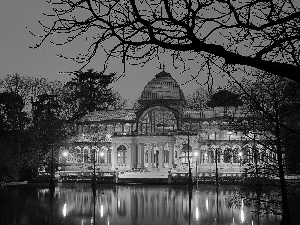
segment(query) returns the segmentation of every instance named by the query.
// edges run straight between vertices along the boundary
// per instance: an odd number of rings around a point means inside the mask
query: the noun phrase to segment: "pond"
[[[229,200],[232,196],[237,196],[238,186],[224,186],[216,187],[212,185],[204,185],[196,187],[189,191],[186,186],[122,185],[98,185],[96,191],[93,192],[90,184],[64,184],[55,187],[55,191],[52,195],[46,185],[22,185],[6,188],[1,190],[0,198],[0,225],[57,225],[61,224],[72,225],[94,225],[92,224],[103,225],[137,225],[141,224],[146,225],[153,225],[217,224],[251,224],[249,225],[279,224],[281,217],[277,215],[268,214],[257,218],[256,214],[257,210],[257,204],[253,201],[246,204],[243,200],[239,201],[237,197],[231,204]],[[252,192],[247,194],[255,196]]]

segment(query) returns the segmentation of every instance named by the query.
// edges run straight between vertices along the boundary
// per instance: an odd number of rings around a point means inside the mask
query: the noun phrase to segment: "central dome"
[[[171,74],[164,71],[163,71],[159,73],[145,86],[140,99],[142,101],[148,101],[167,100],[177,100],[185,102],[186,101],[184,95],[177,82],[172,78]]]

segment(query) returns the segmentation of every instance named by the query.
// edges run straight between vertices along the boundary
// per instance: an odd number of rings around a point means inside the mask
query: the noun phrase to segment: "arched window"
[[[146,134],[144,135],[153,134],[166,134],[171,133],[177,130],[177,120],[173,112],[168,109],[169,108],[158,106],[156,106],[145,111],[141,116],[139,120],[139,126],[138,128],[139,134]]]
[[[202,124],[202,129],[208,129],[209,127],[209,123],[206,121],[205,120]]]
[[[224,158],[223,159],[224,163],[231,163],[232,153],[230,148],[226,148],[224,151]]]
[[[242,151],[238,148],[234,148],[233,151],[233,162],[235,163],[239,163],[241,162],[243,158],[242,159],[243,155]]]
[[[88,163],[92,162],[91,159],[90,148],[87,146],[86,145],[83,149],[83,154],[82,152],[83,156],[83,162],[85,163],[89,162]]]
[[[213,130],[217,130],[218,128],[218,122],[214,121],[210,124],[212,125],[210,126]]]
[[[120,145],[117,149],[117,162],[120,164],[125,163],[126,154],[127,150],[125,146],[124,145]]]
[[[107,156],[108,148],[106,146],[102,146],[100,151],[99,154],[99,162],[101,163],[105,163],[106,160],[105,159],[108,155]]]
[[[78,145],[77,147],[75,147],[76,152],[77,154],[76,153],[77,157],[77,162],[80,163],[81,163],[83,159],[83,155],[81,151],[81,149]]]

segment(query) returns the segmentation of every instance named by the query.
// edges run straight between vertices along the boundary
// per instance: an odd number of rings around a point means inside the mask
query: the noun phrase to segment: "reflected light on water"
[[[245,219],[244,210],[244,202],[242,197],[241,208],[241,223],[244,223]]]
[[[244,223],[244,218],[245,220],[244,215],[244,211],[245,210],[241,209],[241,223]]]
[[[196,208],[196,220],[200,219],[199,218],[199,211],[197,206]]]
[[[67,205],[68,204],[64,203],[63,210],[63,216],[66,217],[67,213]]]
[[[22,187],[10,190],[11,195],[0,200],[6,206],[1,208],[0,203],[0,211],[3,212],[0,216],[1,224],[11,224],[11,218],[17,218],[18,221],[13,224],[32,225],[51,224],[50,219],[56,221],[53,225],[59,224],[90,225],[90,224],[101,225],[141,224],[148,225],[152,224],[175,225],[215,224],[222,225],[244,224],[251,225],[257,225],[250,217],[252,208],[242,200],[240,207],[230,207],[226,204],[227,196],[231,196],[235,194],[239,187],[219,187],[217,192],[215,190],[215,186],[203,185],[192,190],[192,198],[190,198],[188,188],[179,186],[174,187],[164,186],[142,186],[138,185],[126,186],[104,185],[98,185],[96,195],[94,194],[90,185],[78,184],[71,185],[67,184],[63,185],[57,187],[50,207],[50,194],[42,187],[27,187],[22,190]],[[281,216],[276,216],[272,217],[262,217],[260,221],[265,225],[269,224],[276,225],[280,223]],[[19,205],[25,205],[30,203],[30,207],[16,207]],[[215,198],[217,193],[219,197]]]
[[[101,205],[100,210],[100,214],[102,218],[103,216],[103,205]]]

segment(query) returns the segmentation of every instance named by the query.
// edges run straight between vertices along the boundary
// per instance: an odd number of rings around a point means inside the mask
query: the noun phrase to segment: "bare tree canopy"
[[[63,45],[84,37],[89,47],[85,53],[75,57],[74,60],[86,64],[99,52],[105,51],[107,61],[112,57],[122,57],[123,61],[127,60],[140,63],[144,63],[156,57],[164,50],[170,50],[174,62],[187,59],[185,52],[189,52],[188,58],[196,60],[199,64],[199,71],[206,55],[219,59],[226,65],[240,65],[253,67],[277,75],[291,79],[300,83],[300,69],[299,48],[300,30],[299,23],[300,15],[299,2],[295,0],[58,0],[49,0],[54,12],[45,23],[41,23],[44,29],[44,35],[40,36],[41,40],[35,47],[40,46],[47,38],[54,44]]]

